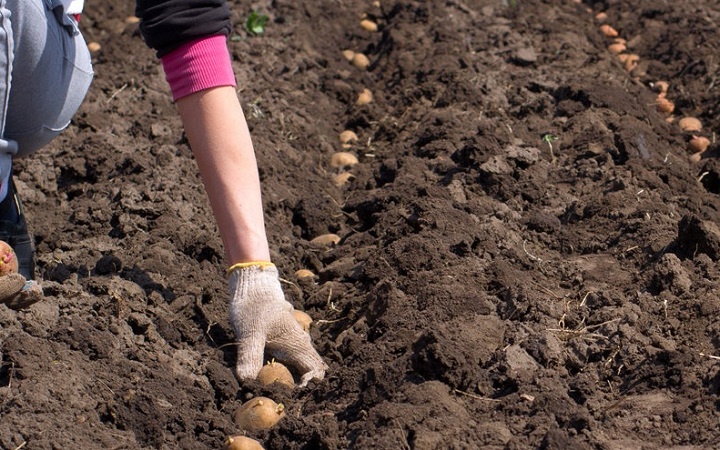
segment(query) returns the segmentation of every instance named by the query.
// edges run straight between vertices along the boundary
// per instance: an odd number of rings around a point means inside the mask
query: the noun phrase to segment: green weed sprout
[[[543,135],[542,140],[543,142],[547,143],[548,146],[550,151],[551,161],[551,162],[555,162],[556,159],[554,153],[552,142],[557,141],[559,138],[556,136],[548,133],[548,134]]]
[[[265,31],[265,27],[267,22],[269,18],[268,15],[260,14],[256,11],[252,11],[246,20],[245,24],[245,28],[247,32],[253,35],[260,35]]]

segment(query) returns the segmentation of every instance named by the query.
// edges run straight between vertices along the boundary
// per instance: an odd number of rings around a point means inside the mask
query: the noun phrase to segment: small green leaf
[[[267,15],[260,14],[256,11],[252,11],[248,17],[245,23],[245,28],[247,32],[253,35],[257,35],[261,34],[265,31],[265,27],[267,22],[269,18]]]

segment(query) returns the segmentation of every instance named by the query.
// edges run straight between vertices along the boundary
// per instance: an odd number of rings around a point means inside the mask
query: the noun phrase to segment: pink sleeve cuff
[[[210,88],[222,86],[236,86],[225,35],[216,36],[204,37],[184,44],[161,58],[167,81],[171,89],[174,101],[199,91]]]

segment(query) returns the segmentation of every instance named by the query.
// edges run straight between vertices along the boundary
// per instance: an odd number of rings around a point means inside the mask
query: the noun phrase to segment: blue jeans
[[[66,128],[85,97],[93,76],[90,54],[74,19],[64,14],[60,0],[0,0],[0,184],[0,201],[5,197],[13,157],[26,156],[43,147]]]

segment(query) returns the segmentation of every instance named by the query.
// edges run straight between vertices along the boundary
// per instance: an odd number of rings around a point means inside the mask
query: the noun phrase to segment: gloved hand
[[[29,306],[41,300],[43,295],[42,289],[39,284],[32,280],[28,281],[24,276],[18,273],[11,273],[0,277],[0,304],[5,304],[12,309],[18,310]]]
[[[301,386],[305,386],[312,378],[323,379],[327,367],[313,346],[309,334],[304,331],[292,315],[293,307],[285,298],[280,284],[276,267],[270,262],[237,264],[229,269],[230,302],[229,315],[237,340],[237,357],[236,374],[239,379],[255,379],[263,365],[265,349],[276,359],[296,368],[301,375]]]

